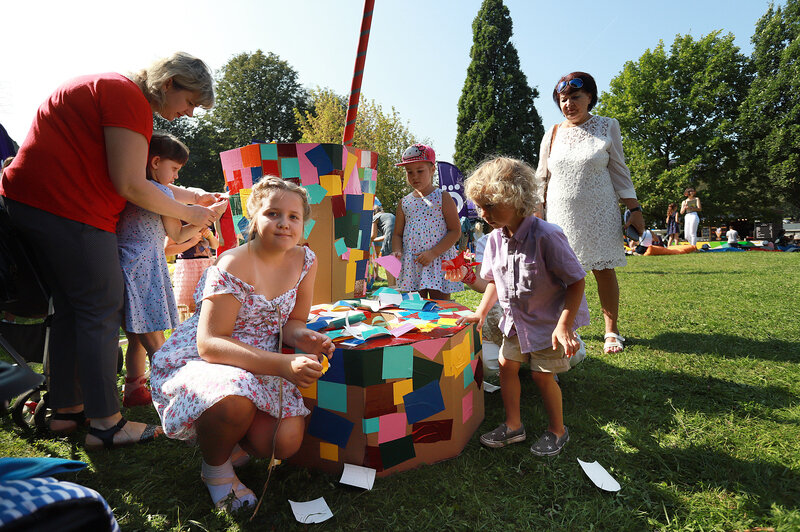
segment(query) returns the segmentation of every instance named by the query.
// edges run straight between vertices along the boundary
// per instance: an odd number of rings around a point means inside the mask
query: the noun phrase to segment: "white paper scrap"
[[[620,484],[607,472],[607,470],[596,461],[590,463],[582,461],[578,459],[580,465],[585,473],[597,487],[604,490],[614,492],[619,491],[621,488]]]
[[[487,393],[492,393],[498,390],[500,390],[500,386],[496,385],[493,384],[486,381],[483,381],[483,385],[484,391],[489,392]]]
[[[304,524],[311,523],[318,523],[326,521],[333,516],[331,511],[323,497],[314,500],[305,502],[297,502],[289,500],[292,510],[297,521]]]
[[[377,470],[370,468],[345,463],[342,475],[340,479],[340,483],[371,490],[373,486]]]

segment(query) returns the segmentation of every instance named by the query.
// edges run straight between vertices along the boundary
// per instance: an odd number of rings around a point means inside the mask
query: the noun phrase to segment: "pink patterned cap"
[[[422,144],[414,144],[406,149],[403,153],[401,162],[395,164],[398,166],[402,166],[416,162],[429,162],[435,165],[436,161],[435,153],[432,147]]]

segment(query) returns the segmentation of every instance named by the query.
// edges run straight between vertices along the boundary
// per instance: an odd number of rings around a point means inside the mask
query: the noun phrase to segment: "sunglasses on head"
[[[569,86],[575,89],[581,89],[584,84],[583,80],[580,78],[575,78],[568,81],[563,81],[559,82],[556,88],[556,92],[560,94]]]
[[[410,158],[419,157],[424,155],[424,150],[420,148],[420,147],[416,145],[412,145],[405,150],[402,155],[402,159],[405,160]]]

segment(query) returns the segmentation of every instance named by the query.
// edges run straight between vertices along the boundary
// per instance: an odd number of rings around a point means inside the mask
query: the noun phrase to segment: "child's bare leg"
[[[256,411],[256,407],[249,399],[239,396],[227,396],[208,409],[196,420],[195,427],[197,434],[197,441],[205,462],[213,466],[224,464],[229,458],[234,445],[244,437],[253,421]]]
[[[124,331],[128,342],[125,359],[126,374],[130,377],[137,377],[145,374],[146,368],[146,364],[145,359],[146,351],[140,340],[140,335]]]
[[[540,391],[545,409],[548,416],[548,430],[558,437],[563,436],[565,429],[563,423],[562,396],[561,389],[555,380],[554,373],[550,373],[531,371],[532,378]]]
[[[519,429],[522,425],[520,410],[520,404],[521,386],[518,373],[520,366],[520,362],[508,360],[501,353],[498,358],[500,367],[500,381],[501,391],[506,417],[506,425],[512,431]]]
[[[446,300],[450,300],[450,294],[435,290],[431,289],[427,289],[428,294],[427,299]]]
[[[143,333],[138,336],[147,353],[147,357],[151,360],[153,355],[162,347],[165,342],[164,331],[155,331],[153,332]]]
[[[278,420],[264,412],[257,410],[253,420],[244,438],[240,443],[241,447],[253,456],[268,457],[272,456],[272,448],[275,431]],[[290,457],[298,451],[302,442],[305,428],[304,417],[293,416],[283,419],[280,424],[275,442],[275,457],[279,459],[285,459]]]

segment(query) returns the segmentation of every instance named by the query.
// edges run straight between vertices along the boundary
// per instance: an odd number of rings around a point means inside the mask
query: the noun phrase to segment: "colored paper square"
[[[249,225],[249,221],[245,217],[241,216],[237,219],[235,221],[239,234],[245,235],[248,233]]]
[[[427,359],[419,357],[414,357],[413,366],[413,386],[415,390],[423,387],[432,382],[438,382],[441,378],[443,369],[442,365]]]
[[[355,351],[349,350],[343,351],[344,369],[346,384],[364,387],[384,383],[381,378],[382,368],[382,349],[369,349],[371,350]]]
[[[356,168],[353,168],[351,175],[344,181],[343,191],[347,193],[352,195],[356,195],[361,199],[362,192],[360,184],[361,182]]]
[[[277,160],[262,160],[262,172],[263,176],[271,176],[280,177],[280,172],[278,162]]]
[[[241,152],[237,147],[237,149],[227,150],[220,153],[221,164],[224,171],[234,171],[243,167]]]
[[[299,390],[302,396],[309,399],[317,399],[317,382],[313,382],[309,387],[305,388],[298,387]]]
[[[262,161],[266,161],[270,160],[275,162],[278,158],[277,145],[273,143],[269,143],[267,144],[260,144],[260,152]]]
[[[241,170],[241,175],[242,185],[244,189],[251,189],[253,184],[251,170],[249,167],[246,167]],[[259,164],[260,166],[260,159]]]
[[[459,338],[459,334],[451,340],[452,348],[443,352],[444,372],[445,376],[458,376],[470,362],[471,343],[469,337],[465,334]]]
[[[355,262],[356,269],[355,271],[355,275],[357,279],[366,279],[366,270],[368,263],[367,259],[363,259]],[[353,249],[355,250],[351,250],[351,253],[362,250],[357,250]]]
[[[361,156],[360,167],[364,168],[365,167],[369,167],[371,163],[372,153],[372,152],[365,150],[361,151]]]
[[[248,219],[251,217],[247,209],[247,203],[252,192],[252,188],[244,188],[239,191],[239,196],[241,204],[242,211],[242,215]],[[244,170],[249,170],[248,168]]]
[[[399,381],[392,383],[393,387],[394,403],[397,404],[403,404],[403,397],[407,394],[413,391],[413,379],[407,379],[405,380]]]
[[[363,418],[375,418],[396,413],[397,408],[394,402],[394,387],[392,383],[386,383],[369,386],[364,389],[364,407]]]
[[[361,260],[365,259],[364,258],[364,251],[360,249],[355,249],[355,248],[350,250],[349,260],[353,262]]]
[[[345,196],[345,201],[346,207],[348,211],[356,211],[360,212],[363,211],[363,196],[360,194],[356,195],[348,192]],[[369,213],[370,217],[370,227],[371,225],[372,213]]]
[[[382,416],[379,417],[379,427],[378,442],[383,443],[405,437],[407,425],[406,420],[406,414],[402,413],[395,413]]]
[[[334,220],[334,229],[337,237],[344,236],[346,235],[340,233],[342,228],[350,229],[351,224],[347,220],[343,220],[343,226],[338,222],[348,215],[344,200],[342,195],[331,196],[331,207]],[[349,238],[348,241],[352,242],[353,246],[351,247],[357,247],[357,243],[354,238]]]
[[[363,210],[366,210],[371,212],[374,206],[374,198],[375,198],[374,194],[367,193],[362,195],[363,199],[363,207],[362,205]]]
[[[442,348],[447,342],[448,338],[439,338],[436,339],[419,342],[412,344],[412,347],[429,359],[434,360]]]
[[[395,346],[385,347],[383,353],[383,368],[382,375],[383,379],[406,378],[411,378],[413,373],[413,349],[411,345]]]
[[[320,458],[331,461],[338,462],[338,454],[339,446],[325,442],[320,442]]]
[[[304,239],[308,239],[311,232],[316,222],[312,219],[310,219],[305,221],[304,226]]]
[[[383,467],[379,447],[369,445],[365,447],[363,462],[363,466],[372,468],[378,471],[383,471]]]
[[[259,165],[255,167],[250,168],[252,180],[253,185],[259,182],[263,174],[263,169],[261,165],[261,161],[259,161]]]
[[[334,241],[334,246],[337,256],[342,256],[347,250],[348,249],[345,243],[343,238],[338,239]]]
[[[409,435],[405,437],[378,445],[379,446],[381,462],[384,470],[416,457],[412,437],[413,436]]]
[[[329,158],[335,170],[342,170],[343,166],[342,165],[343,153],[344,149],[341,144],[329,144],[321,144]]]
[[[261,166],[261,152],[259,144],[251,144],[241,148],[242,163],[244,167],[250,167]]]
[[[345,288],[345,292],[348,293],[354,292],[355,288],[356,274],[356,263],[348,262],[346,267]]]
[[[309,203],[313,205],[321,203],[327,192],[324,187],[318,184],[312,184],[304,187],[309,195]]]
[[[463,374],[464,388],[467,388],[474,380],[474,376],[473,369],[471,365],[467,365],[464,369]]]
[[[322,175],[319,177],[320,185],[326,189],[326,196],[341,196],[342,192],[342,185],[340,177],[336,175]]]
[[[330,382],[334,382],[344,384],[345,380],[344,350],[340,348],[335,350],[333,355],[330,359],[330,368],[319,380],[319,382],[325,381]]]
[[[368,434],[375,433],[379,432],[379,417],[371,418],[362,419],[362,430],[364,434]]]
[[[347,412],[347,387],[345,384],[323,381],[318,381],[317,390],[317,397],[318,405],[322,408],[334,411],[343,412]]]
[[[296,145],[293,143],[277,143],[277,153],[279,157],[297,157]]]
[[[433,381],[428,384],[412,392],[404,397],[404,401],[405,413],[408,420],[408,424],[412,424],[432,416],[440,412],[444,411],[445,408],[440,386],[438,381]]]
[[[424,421],[422,422],[414,423],[412,427],[412,439],[415,444],[424,443],[434,443],[440,441],[449,441],[452,437],[452,429],[453,419],[447,419],[445,420]]]
[[[305,153],[305,155],[312,165],[314,165],[319,175],[329,174],[334,169],[330,158],[322,145],[318,145]]]
[[[473,392],[471,389],[462,399],[462,424],[466,424],[472,416],[473,412]]]
[[[284,158],[280,159],[281,173],[281,177],[285,179],[294,178],[300,178],[300,171],[298,159],[295,157],[290,158]]]
[[[339,415],[319,407],[315,406],[312,411],[307,430],[308,434],[329,443],[335,444],[342,448],[346,447],[354,425],[351,421]]]

